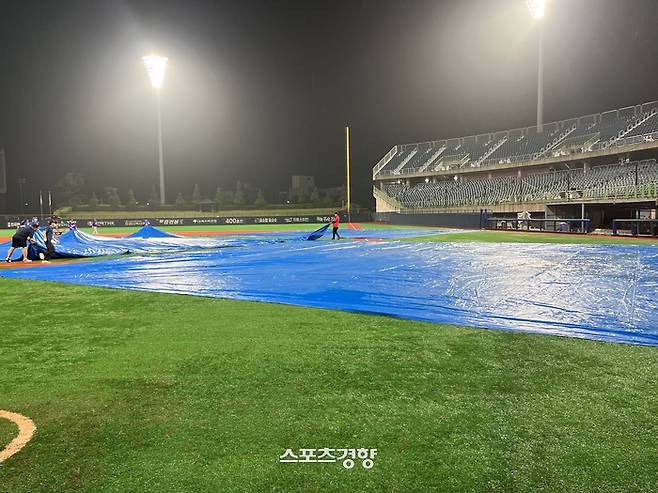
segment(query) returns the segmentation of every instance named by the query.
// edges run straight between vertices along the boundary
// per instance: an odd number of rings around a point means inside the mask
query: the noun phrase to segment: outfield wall
[[[391,212],[373,213],[373,220],[394,225],[434,226],[439,227],[470,229],[480,229],[486,227],[486,217],[484,211],[473,213],[441,213],[419,214],[403,214]]]
[[[98,219],[97,224],[102,227],[141,227],[146,218],[153,226],[201,226],[206,225],[210,226],[223,225],[258,225],[287,224],[311,224],[331,222],[332,215],[304,215],[270,216],[238,216],[216,217],[178,218],[156,217],[146,217],[138,219]],[[16,216],[1,216],[0,228],[14,228],[18,226],[19,220]],[[352,214],[352,222],[367,222],[371,217],[367,214]],[[88,219],[72,219],[80,226],[86,226],[89,221]],[[346,216],[342,213],[342,219],[346,222]]]

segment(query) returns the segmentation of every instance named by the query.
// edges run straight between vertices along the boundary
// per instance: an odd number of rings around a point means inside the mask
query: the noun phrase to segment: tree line
[[[101,191],[89,190],[82,174],[68,172],[57,183],[57,205],[89,210],[102,209],[125,209],[158,208],[160,204],[159,193],[154,183],[147,197],[137,197],[132,188],[124,192],[113,186],[104,186]],[[237,181],[233,190],[225,190],[218,186],[212,196],[204,195],[199,184],[195,184],[190,193],[177,192],[173,205],[181,209],[192,209],[204,206],[214,209],[236,208],[248,206],[265,207],[269,203],[262,189]],[[301,204],[319,207],[332,207],[339,204],[344,200],[345,190],[341,187],[319,190],[316,186],[309,190],[290,189],[283,194],[274,198],[273,204]]]

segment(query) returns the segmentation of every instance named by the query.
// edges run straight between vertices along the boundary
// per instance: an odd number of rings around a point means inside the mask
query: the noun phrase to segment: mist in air
[[[421,1],[365,0],[299,2],[233,1],[93,1],[41,2],[29,0],[3,3],[0,21],[0,148],[6,149],[9,187],[8,205],[15,201],[17,177],[27,177],[27,193],[54,188],[54,182],[68,170],[83,173],[91,187],[117,186],[124,194],[130,186],[143,200],[157,180],[157,140],[155,95],[142,64],[142,56],[153,51],[170,58],[161,97],[168,199],[199,184],[205,194],[212,195],[217,185],[230,190],[238,179],[271,190],[288,188],[290,174],[313,174],[321,187],[344,184],[343,127],[351,126],[353,180],[356,203],[370,204],[371,168],[394,144],[461,136],[535,124],[538,25],[529,17],[524,0]],[[551,121],[656,99],[658,44],[654,1],[549,0],[544,22],[545,64],[545,121]]]

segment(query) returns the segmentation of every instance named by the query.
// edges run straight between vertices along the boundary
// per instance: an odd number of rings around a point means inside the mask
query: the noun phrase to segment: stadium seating
[[[380,170],[380,174],[391,173],[399,167],[410,154],[412,150],[408,150],[404,149],[406,150],[401,150],[390,159],[390,161]]]
[[[457,177],[409,186],[403,183],[394,183],[385,185],[384,191],[390,196],[396,199],[406,207],[414,209],[459,207],[473,207],[509,203],[547,202],[559,200],[572,200],[602,198],[644,198],[655,197],[658,189],[658,165],[655,159],[594,167],[588,170],[583,168],[530,175],[519,178],[515,176],[468,180]]]
[[[388,161],[374,170],[373,177],[377,178],[421,172],[480,167],[494,164],[519,162],[579,152],[584,152],[616,144],[629,137],[653,141],[658,139],[658,101],[637,106],[546,124],[541,132],[534,127],[459,138],[399,146],[397,152],[387,155]]]
[[[658,110],[654,108],[654,110],[648,116],[644,122],[639,125],[630,132],[628,136],[637,136],[649,134],[658,132]]]

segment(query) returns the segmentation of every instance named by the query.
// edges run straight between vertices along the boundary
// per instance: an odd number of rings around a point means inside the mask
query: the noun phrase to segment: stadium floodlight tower
[[[538,132],[543,132],[543,31],[541,19],[544,17],[545,7],[545,0],[526,0],[527,7],[532,17],[537,21],[539,30],[538,39],[538,79],[537,102],[537,128]]]
[[[160,96],[160,90],[163,85],[166,66],[169,58],[155,55],[150,55],[142,57],[151,83],[156,92],[157,117],[158,139],[159,161],[159,172],[160,200],[161,204],[165,205],[165,194],[164,173],[163,154],[162,131]]]

